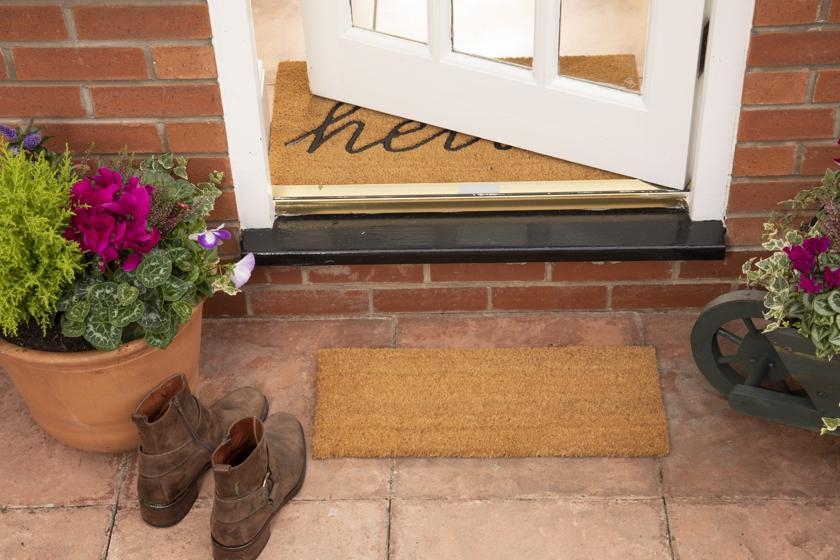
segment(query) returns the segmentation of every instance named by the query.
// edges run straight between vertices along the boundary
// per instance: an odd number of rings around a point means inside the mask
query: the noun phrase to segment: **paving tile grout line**
[[[107,560],[110,552],[110,547],[112,538],[116,523],[116,518],[119,512],[121,498],[123,494],[124,486],[128,476],[129,466],[129,457],[132,452],[124,452],[121,464],[115,501],[113,507],[111,522],[107,532],[107,537],[106,542],[102,556],[102,560]]]
[[[393,493],[394,481],[396,473],[396,460],[392,458],[389,472],[388,495],[386,531],[386,547],[385,560],[391,560],[392,521],[392,513]]]
[[[668,550],[671,560],[677,560],[675,553],[670,523],[670,516],[668,507],[668,503],[665,490],[664,475],[662,467],[661,458],[657,458],[656,461],[658,478],[658,482],[660,493],[661,502],[663,510],[665,526],[665,535],[667,542]]]

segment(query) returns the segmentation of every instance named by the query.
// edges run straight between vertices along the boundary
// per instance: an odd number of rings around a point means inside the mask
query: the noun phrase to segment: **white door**
[[[568,38],[585,33],[596,34],[605,30],[576,28],[574,14],[596,1],[606,21],[609,3],[627,3],[635,0],[303,0],[302,7],[310,88],[314,94],[610,171],[671,188],[686,188],[690,132],[705,0],[642,0],[642,51],[635,53],[639,79],[616,80],[586,73],[578,68],[580,60],[563,50]],[[513,44],[512,50],[494,53],[493,44]],[[389,17],[397,23],[382,25]]]

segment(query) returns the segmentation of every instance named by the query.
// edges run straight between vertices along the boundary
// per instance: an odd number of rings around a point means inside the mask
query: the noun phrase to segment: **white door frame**
[[[741,104],[741,97],[754,9],[754,0],[707,0],[710,22],[705,73],[700,81],[694,117],[693,144],[690,165],[691,186],[688,196],[691,220],[724,220]],[[263,72],[257,57],[250,0],[208,0],[208,5],[233,178],[236,185],[235,194],[242,229],[267,228],[273,226],[274,209],[268,162],[267,116],[263,109]]]

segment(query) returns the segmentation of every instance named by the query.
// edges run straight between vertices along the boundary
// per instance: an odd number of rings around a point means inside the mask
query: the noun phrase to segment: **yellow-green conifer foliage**
[[[64,232],[71,216],[70,203],[70,191],[77,178],[68,152],[53,166],[42,154],[36,157],[24,153],[12,154],[0,144],[0,329],[5,336],[15,336],[21,323],[34,319],[45,332],[55,315],[59,298],[81,268],[82,253],[77,244],[64,238]]]

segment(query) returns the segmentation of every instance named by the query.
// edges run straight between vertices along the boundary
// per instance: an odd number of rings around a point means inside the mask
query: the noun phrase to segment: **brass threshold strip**
[[[279,216],[345,214],[510,211],[591,210],[658,208],[678,209],[686,207],[685,192],[666,189],[636,180],[612,180],[608,181],[561,181],[494,183],[407,184],[391,185],[287,185],[274,187],[275,213]]]

